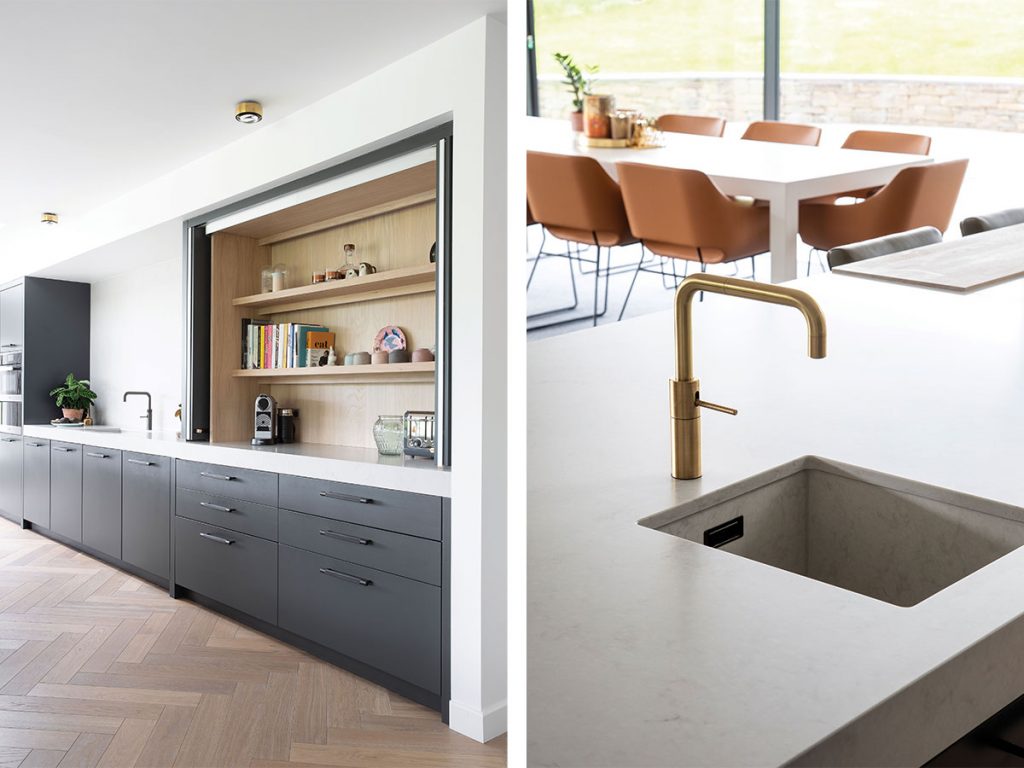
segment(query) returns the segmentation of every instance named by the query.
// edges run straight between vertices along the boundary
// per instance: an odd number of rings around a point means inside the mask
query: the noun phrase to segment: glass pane
[[[651,116],[669,113],[717,115],[736,122],[760,118],[763,112],[763,0],[547,0],[535,0],[536,43],[540,97],[540,113],[542,117],[563,118],[572,110],[571,97],[562,81],[563,74],[553,54],[570,53],[579,65],[596,65],[600,68],[593,92],[614,94],[618,107],[636,108]]]
[[[1024,70],[1024,4],[1019,0],[899,0],[781,0],[781,119],[820,123],[855,123],[965,127],[1024,131],[1024,105],[1019,77]]]

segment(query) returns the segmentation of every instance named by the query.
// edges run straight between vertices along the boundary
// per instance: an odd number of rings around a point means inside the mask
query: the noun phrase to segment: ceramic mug
[[[358,272],[359,276],[364,276],[376,273],[376,267],[368,262],[361,262],[358,266]]]
[[[410,360],[409,350],[394,350],[388,353],[388,361],[390,364],[401,363],[408,363]]]
[[[359,277],[359,271],[358,267],[351,267],[346,270],[345,275],[345,279],[349,279]]]
[[[370,364],[371,360],[370,352],[364,351],[353,353],[352,357],[354,365],[365,365]]]
[[[435,360],[433,353],[428,349],[424,348],[420,348],[412,351],[412,362],[429,362]]]
[[[344,358],[344,365],[354,365],[353,359],[354,355],[353,353],[347,353]]]
[[[389,360],[389,353],[385,350],[380,350],[373,353],[371,357],[371,362],[376,365],[383,364],[388,364]]]

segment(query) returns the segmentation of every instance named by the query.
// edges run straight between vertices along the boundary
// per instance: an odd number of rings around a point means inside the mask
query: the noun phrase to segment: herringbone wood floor
[[[13,524],[0,520],[0,768],[42,768],[46,766],[256,766],[261,767],[342,766],[346,768],[487,767],[505,765],[505,738],[482,745],[448,730],[437,713],[187,601],[173,600],[161,589]]]

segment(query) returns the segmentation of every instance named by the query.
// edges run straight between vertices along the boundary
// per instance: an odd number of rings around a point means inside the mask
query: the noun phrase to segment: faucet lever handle
[[[737,415],[738,413],[737,409],[706,401],[697,398],[694,405],[730,415]]]

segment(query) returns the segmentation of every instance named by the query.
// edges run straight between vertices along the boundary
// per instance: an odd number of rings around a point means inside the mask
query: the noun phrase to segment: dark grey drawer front
[[[185,517],[274,541],[278,540],[278,511],[276,507],[270,507],[246,501],[216,496],[198,491],[178,490],[176,494],[176,515]]]
[[[414,535],[439,541],[442,537],[442,499],[436,497],[286,475],[280,475],[280,507],[371,527]]]
[[[255,537],[183,518],[178,516],[175,520],[175,579],[178,584],[269,623],[277,623],[277,544]]]
[[[82,446],[74,444],[51,441],[50,483],[51,503],[50,528],[53,532],[77,542],[82,541],[82,453]]]
[[[83,445],[82,543],[117,559],[121,558],[122,512],[121,483],[121,451]]]
[[[122,468],[123,475],[122,492],[123,509],[122,526],[122,559],[152,574],[165,578],[169,578],[170,544],[170,504],[172,459],[168,457],[124,452]]]
[[[246,500],[274,507],[278,506],[278,479],[276,474],[272,473],[185,461],[178,461],[176,473],[176,483],[178,488],[200,491],[223,497]]]
[[[24,518],[35,525],[50,528],[50,441],[36,438],[24,438]]]
[[[281,545],[279,549],[280,581],[279,626],[434,693],[441,693],[441,589],[436,587],[346,562]]]
[[[441,586],[441,544],[431,540],[299,513],[288,510],[280,510],[280,541],[285,544],[436,585]]]

